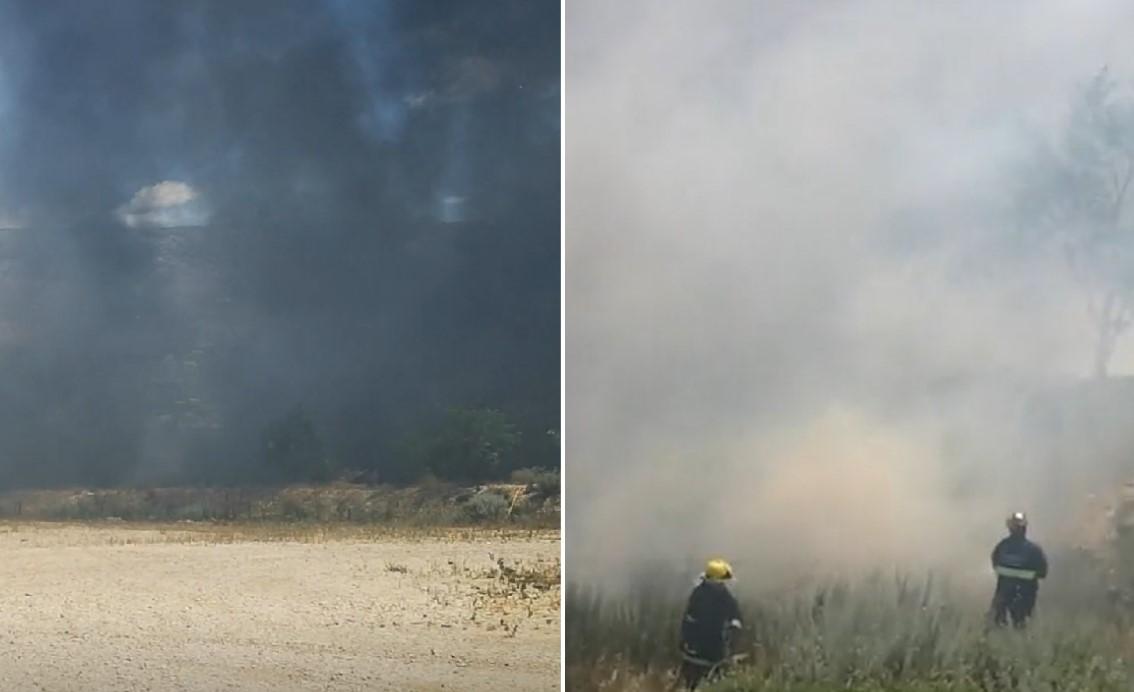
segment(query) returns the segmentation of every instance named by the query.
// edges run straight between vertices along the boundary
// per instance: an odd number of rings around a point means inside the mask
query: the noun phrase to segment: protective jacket
[[[727,656],[726,627],[734,620],[739,622],[741,618],[737,601],[725,583],[703,578],[690,595],[681,625],[681,644],[686,660],[697,659],[711,665],[718,663]]]
[[[1035,606],[1039,580],[1047,577],[1048,569],[1047,559],[1041,547],[1020,533],[1001,540],[994,549],[991,556],[993,568],[997,575],[997,583],[993,606],[996,623],[1005,624],[1009,616],[1015,626],[1022,626],[1031,615]]]

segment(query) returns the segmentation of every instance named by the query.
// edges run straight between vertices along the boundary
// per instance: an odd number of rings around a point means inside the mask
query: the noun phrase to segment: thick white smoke
[[[1089,374],[1092,340],[1084,300],[1057,255],[1017,225],[1012,205],[1036,142],[1058,138],[1077,88],[1106,64],[1118,79],[1134,80],[1134,63],[1125,38],[1134,27],[1134,8],[1119,2],[1009,4],[853,2],[579,2],[569,3],[567,14],[567,541],[569,579],[628,575],[648,560],[687,564],[720,552],[761,571],[797,568],[839,570],[885,565],[987,570],[987,553],[1006,512],[1019,506],[1031,511],[1036,534],[1054,541],[1072,530],[1071,500],[1090,486],[1090,471],[1036,442],[1047,434],[1033,404]],[[1127,342],[1111,364],[1115,374],[1134,371],[1134,351]]]

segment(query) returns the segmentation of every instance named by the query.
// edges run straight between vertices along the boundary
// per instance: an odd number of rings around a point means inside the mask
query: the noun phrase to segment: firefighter
[[[682,674],[688,689],[693,690],[703,681],[718,674],[729,655],[728,646],[730,633],[741,628],[741,618],[738,604],[728,585],[733,578],[732,567],[722,559],[713,559],[708,562],[699,582],[690,595],[681,625],[681,651],[683,659]]]
[[[1010,534],[997,544],[991,555],[992,565],[997,577],[996,591],[993,600],[992,616],[996,625],[1006,625],[1010,619],[1013,627],[1022,628],[1031,616],[1036,603],[1039,581],[1047,576],[1048,566],[1045,554],[1039,545],[1027,539],[1027,516],[1020,511],[1009,516],[1005,522]]]

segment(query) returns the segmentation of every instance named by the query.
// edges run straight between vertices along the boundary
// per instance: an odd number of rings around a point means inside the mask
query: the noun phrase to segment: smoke
[[[0,346],[0,485],[254,480],[267,477],[259,462],[263,426],[300,403],[311,414],[336,461],[385,473],[400,438],[448,406],[492,406],[540,434],[559,419],[559,171],[558,120],[546,120],[549,101],[559,108],[559,5],[546,1],[491,4],[279,1],[58,4],[20,1],[0,2]]]
[[[208,213],[198,193],[188,184],[175,181],[163,181],[154,185],[140,189],[129,201],[118,209],[117,216],[130,228],[144,227],[173,228],[178,227],[199,226],[207,224]]]
[[[704,559],[719,554],[732,558],[749,581],[890,567],[987,575],[987,555],[1008,511],[1022,507],[1033,516],[1033,533],[1052,548],[1073,540],[1078,500],[1120,471],[1122,444],[1081,433],[1129,428],[1128,406],[1101,403],[1079,385],[1090,369],[1091,331],[1082,296],[1059,257],[1018,227],[1013,204],[1037,143],[1058,138],[1077,88],[1104,65],[1130,81],[1134,64],[1122,42],[1134,13],[1117,1],[1075,8],[1056,2],[1034,3],[1025,11],[975,2],[905,5],[869,3],[573,3],[568,6],[567,45],[567,548],[570,579],[622,582],[659,560],[693,573]],[[1134,353],[1128,343],[1112,364],[1116,374],[1134,371]]]

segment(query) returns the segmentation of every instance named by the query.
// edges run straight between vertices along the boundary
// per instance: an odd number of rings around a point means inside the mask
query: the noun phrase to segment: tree
[[[429,472],[448,480],[467,482],[489,480],[500,476],[508,466],[510,458],[520,445],[521,436],[517,428],[503,412],[493,409],[451,408],[439,423],[414,435],[406,449],[408,465],[420,473]]]
[[[333,467],[324,452],[323,442],[314,425],[301,406],[297,406],[284,416],[268,425],[264,433],[263,449],[265,462],[268,466],[288,481],[329,481]]]
[[[1093,372],[1096,377],[1105,378],[1119,338],[1130,328],[1134,310],[1134,228],[1128,212],[1131,196],[1130,188],[1134,175],[1134,106],[1116,96],[1116,85],[1105,67],[1084,87],[1073,104],[1070,120],[1061,142],[1042,151],[1020,201],[1025,220],[1048,234],[1061,248],[1074,279],[1083,287],[1094,334]]]

